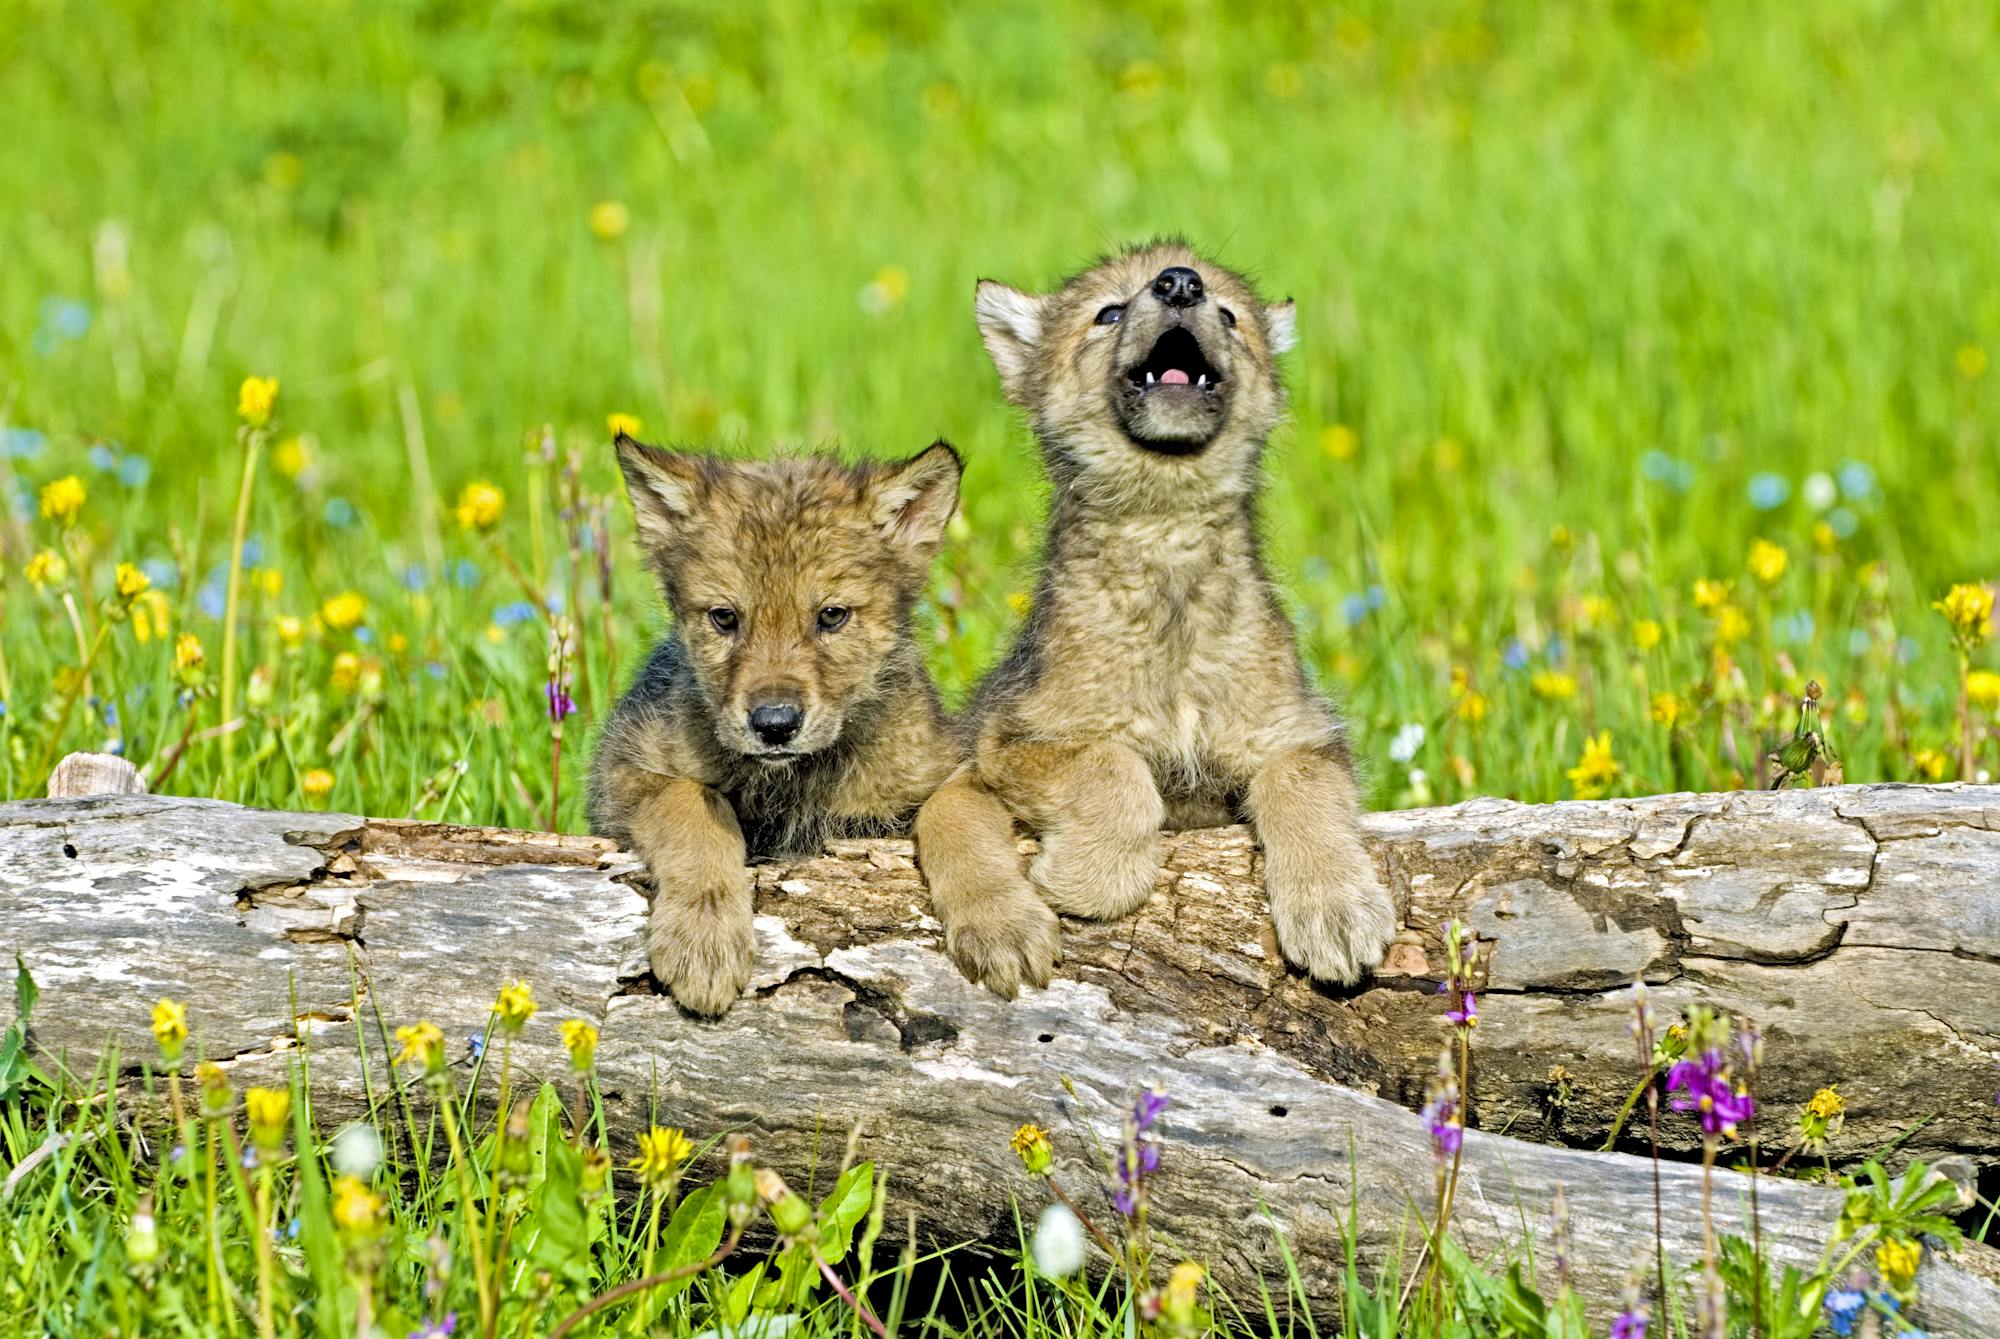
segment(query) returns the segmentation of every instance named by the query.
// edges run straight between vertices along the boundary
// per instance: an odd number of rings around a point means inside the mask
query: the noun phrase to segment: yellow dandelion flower
[[[1600,594],[1582,596],[1576,603],[1576,619],[1580,630],[1591,631],[1615,625],[1617,614],[1616,606],[1609,598]]]
[[[1944,779],[1951,767],[1951,760],[1944,751],[1934,748],[1919,749],[1912,757],[1912,766],[1916,773],[1924,779],[1931,782],[1938,782]]]
[[[1657,620],[1648,618],[1635,621],[1632,627],[1632,636],[1635,647],[1642,652],[1648,652],[1654,649],[1660,644],[1662,637],[1662,626]]]
[[[1896,1239],[1882,1241],[1876,1251],[1876,1262],[1882,1278],[1892,1292],[1905,1293],[1914,1282],[1921,1263],[1922,1249],[1918,1242]]]
[[[569,1056],[572,1069],[579,1074],[586,1074],[593,1068],[595,1053],[599,1040],[598,1030],[590,1023],[581,1019],[569,1019],[560,1025],[561,1041]]]
[[[1714,634],[1718,644],[1726,646],[1735,644],[1748,635],[1750,628],[1749,620],[1740,607],[1727,603],[1716,612]]]
[[[1961,648],[1969,651],[1992,637],[1994,632],[1993,618],[1995,599],[1993,589],[1985,584],[1960,584],[1952,585],[1944,599],[1933,603],[1933,607],[1943,614],[1954,638]]]
[[[288,480],[296,480],[311,464],[311,447],[307,439],[297,436],[284,438],[272,451],[273,467]]]
[[[305,622],[298,617],[291,615],[279,615],[275,621],[275,629],[282,645],[293,649],[302,643],[305,633]]]
[[[51,585],[58,585],[67,579],[68,571],[67,564],[63,557],[50,549],[43,549],[32,556],[24,567],[23,574],[38,592]]]
[[[1577,766],[1567,771],[1576,798],[1582,800],[1601,798],[1606,793],[1624,770],[1613,756],[1610,730],[1604,730],[1594,737],[1586,737],[1582,755]]]
[[[39,496],[41,515],[63,526],[70,526],[76,522],[87,499],[87,488],[78,476],[70,475],[58,479],[43,487]]]
[[[209,1061],[202,1061],[196,1065],[195,1079],[201,1093],[201,1112],[203,1116],[213,1118],[226,1114],[233,1102],[233,1093],[226,1072],[218,1065]]]
[[[259,1144],[267,1148],[276,1148],[283,1143],[286,1124],[290,1113],[291,1097],[289,1090],[260,1087],[250,1087],[245,1094],[245,1109],[253,1136]]]
[[[622,412],[614,412],[607,415],[606,421],[607,431],[610,436],[615,438],[621,435],[637,438],[643,429],[643,423],[637,416]]]
[[[1454,704],[1454,714],[1457,719],[1471,726],[1481,725],[1487,718],[1490,708],[1490,701],[1484,693],[1476,689],[1468,689]]]
[[[1168,1281],[1161,1295],[1161,1307],[1163,1315],[1174,1329],[1191,1331],[1195,1326],[1199,1291],[1207,1276],[1202,1265],[1189,1261],[1182,1261],[1171,1270]]]
[[[246,377],[240,386],[237,412],[244,424],[253,429],[262,429],[270,424],[278,394],[279,382],[276,377]]]
[[[692,1153],[692,1145],[681,1129],[655,1126],[639,1135],[637,1155],[629,1164],[646,1187],[656,1189],[677,1178],[681,1166]]]
[[[331,772],[323,768],[311,768],[301,774],[299,780],[300,789],[304,795],[310,799],[322,799],[331,792],[336,779]]]
[[[414,1063],[431,1073],[441,1072],[445,1066],[445,1038],[441,1029],[427,1019],[416,1024],[398,1027],[393,1035],[401,1048],[395,1060],[396,1065]]]
[[[1671,731],[1691,716],[1687,704],[1676,694],[1670,691],[1662,691],[1653,696],[1650,706],[1650,716],[1653,722]]]
[[[1753,542],[1748,555],[1747,564],[1748,570],[1758,581],[1767,586],[1773,585],[1782,578],[1788,566],[1789,556],[1784,548],[1770,541],[1760,538]]]
[[[1989,365],[1989,357],[1985,349],[1978,345],[1968,343],[1958,348],[1954,359],[1957,370],[1966,380],[1976,380],[1985,373]]]
[[[329,682],[334,689],[344,693],[353,692],[359,685],[362,664],[360,656],[354,652],[344,651],[335,655],[330,669]]]
[[[1358,433],[1350,426],[1343,424],[1333,424],[1322,428],[1319,437],[1319,445],[1324,455],[1337,462],[1345,462],[1354,459],[1358,453],[1359,445]]]
[[[321,605],[320,616],[326,626],[337,632],[347,632],[361,624],[367,615],[367,604],[364,598],[356,592],[346,591],[329,598]]]
[[[493,1011],[502,1030],[511,1033],[518,1033],[537,1011],[531,988],[525,980],[517,980],[503,986],[496,1000]]]
[[[164,594],[157,590],[148,589],[136,600],[131,611],[132,628],[137,642],[144,644],[156,639],[165,640],[171,626],[171,606]]]
[[[1808,1103],[1808,1111],[1816,1117],[1827,1119],[1843,1114],[1845,1107],[1844,1100],[1835,1086],[1828,1086],[1818,1090]]]
[[[631,220],[630,210],[623,203],[613,200],[602,200],[593,205],[589,211],[588,224],[590,231],[601,240],[611,241],[623,236],[629,228]]]
[[[1020,1125],[1010,1139],[1010,1147],[1021,1160],[1030,1175],[1042,1175],[1048,1171],[1052,1163],[1053,1151],[1048,1132],[1033,1123]]]
[[[1972,704],[1989,709],[2000,708],[2000,674],[1990,670],[1973,670],[1966,676],[1965,687],[1968,697]]]
[[[161,997],[154,1004],[151,1015],[151,1029],[165,1063],[170,1066],[178,1062],[188,1035],[188,1027],[184,1003],[169,997]]]
[[[116,568],[114,578],[115,593],[121,602],[128,605],[151,587],[151,580],[137,565],[127,562],[120,562]]]
[[[370,1235],[381,1221],[386,1207],[386,1201],[357,1176],[343,1174],[334,1183],[332,1212],[337,1227],[351,1238]]]
[[[1693,597],[1697,608],[1706,613],[1713,613],[1727,601],[1729,593],[1728,583],[1706,578],[1695,581],[1693,589]]]
[[[198,669],[205,664],[205,651],[201,641],[197,635],[191,632],[183,632],[176,642],[175,649],[175,669],[183,674]]]
[[[468,484],[461,493],[453,514],[461,528],[470,531],[490,531],[499,523],[504,512],[505,496],[501,489],[487,481],[479,480]]]
[[[407,651],[409,643],[408,637],[404,633],[397,632],[390,635],[385,644],[387,649],[390,653],[399,655]]]
[[[260,568],[253,575],[254,586],[268,599],[276,599],[282,594],[284,587],[284,576],[281,570],[274,568]]]
[[[1536,673],[1531,679],[1530,688],[1537,696],[1550,701],[1561,701],[1573,698],[1577,691],[1577,680],[1571,675],[1562,671],[1546,669]]]

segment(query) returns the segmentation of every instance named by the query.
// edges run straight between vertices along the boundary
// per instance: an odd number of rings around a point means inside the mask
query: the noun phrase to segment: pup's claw
[[[1003,999],[1012,1000],[1023,983],[1045,989],[1061,956],[1060,924],[1054,913],[1022,883],[1008,892],[985,899],[973,911],[954,917],[946,930],[946,947],[964,975]]]

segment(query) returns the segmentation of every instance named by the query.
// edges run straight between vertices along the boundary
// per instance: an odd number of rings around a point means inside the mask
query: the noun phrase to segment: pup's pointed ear
[[[1265,321],[1270,343],[1274,354],[1284,354],[1297,345],[1296,305],[1290,298],[1281,303],[1270,304],[1265,307]]]
[[[872,484],[872,519],[889,541],[907,548],[917,559],[926,562],[936,553],[957,503],[962,464],[955,449],[942,440],[910,459],[886,466]]]
[[[1045,298],[990,280],[981,280],[975,289],[975,314],[982,340],[1002,380],[1004,390],[1012,400],[1020,401],[1035,348],[1042,338]]]
[[[707,470],[701,457],[649,446],[620,431],[614,442],[620,467],[626,480],[642,545],[649,549],[661,549],[676,541],[700,506],[706,487]]]

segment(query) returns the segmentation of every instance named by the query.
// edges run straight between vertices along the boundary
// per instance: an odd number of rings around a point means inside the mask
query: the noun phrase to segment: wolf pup
[[[1283,956],[1321,981],[1350,983],[1382,957],[1396,928],[1396,913],[1359,838],[1357,788],[1342,720],[1309,680],[1260,555],[1255,512],[1264,442],[1284,410],[1275,361],[1296,340],[1293,303],[1265,304],[1246,280],[1178,244],[1152,244],[1105,261],[1044,296],[985,281],[976,289],[977,324],[1009,398],[1031,417],[1053,488],[1040,580],[1024,627],[1009,653],[979,687],[964,722],[973,757],[925,806],[916,823],[920,855],[952,953],[969,977],[1008,997],[1022,980],[1044,985],[1058,949],[1054,910],[1095,920],[1125,917],[1149,899],[1161,868],[1159,830],[1250,820],[1263,849],[1268,901]],[[1042,847],[1022,877],[1010,817],[1038,833]]]
[[[636,515],[640,547],[670,606],[673,625],[607,721],[592,764],[588,801],[591,827],[641,856],[656,883],[647,943],[654,976],[692,1013],[719,1016],[743,992],[752,957],[752,886],[746,859],[819,852],[828,838],[900,831],[961,756],[911,628],[911,614],[957,500],[961,461],[942,441],[905,462],[848,465],[818,456],[739,462],[646,446],[621,434],[615,445]]]

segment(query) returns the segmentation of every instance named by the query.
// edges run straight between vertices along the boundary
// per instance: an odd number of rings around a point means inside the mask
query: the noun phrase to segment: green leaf
[[[688,1195],[680,1203],[663,1231],[655,1268],[662,1272],[694,1265],[714,1254],[720,1244],[726,1224],[726,1206],[718,1185],[713,1183]],[[663,1303],[691,1287],[699,1275],[691,1274],[662,1285],[653,1291],[653,1298]]]
[[[533,1233],[530,1259],[539,1267],[580,1287],[588,1284],[591,1277],[589,1249],[589,1222],[581,1194],[582,1155],[567,1140],[548,1139],[538,1158],[542,1177],[530,1195],[529,1209],[521,1227]]]
[[[25,1028],[39,996],[39,990],[20,954],[16,951],[15,960],[17,969],[15,987],[16,991],[17,1025]]]
[[[873,1162],[862,1162],[850,1168],[840,1179],[820,1204],[818,1214],[820,1253],[829,1263],[837,1263],[846,1255],[854,1230],[868,1214],[873,1202]]]

